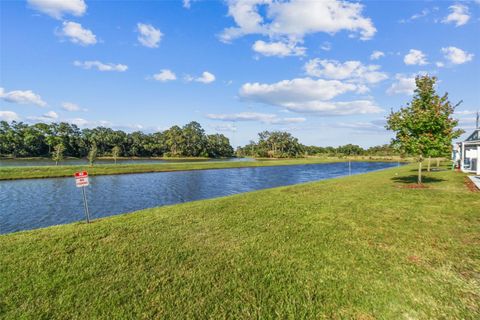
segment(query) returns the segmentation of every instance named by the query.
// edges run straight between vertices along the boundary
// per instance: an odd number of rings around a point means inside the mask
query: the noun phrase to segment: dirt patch
[[[472,181],[466,176],[464,179],[465,186],[472,192],[480,192],[480,191]]]
[[[421,261],[420,257],[416,256],[417,255],[413,255],[408,257],[408,261],[417,265],[419,265]]]
[[[416,184],[408,184],[400,186],[398,186],[399,188],[406,189],[425,189],[429,188],[429,187],[423,184],[419,184],[415,183]]]

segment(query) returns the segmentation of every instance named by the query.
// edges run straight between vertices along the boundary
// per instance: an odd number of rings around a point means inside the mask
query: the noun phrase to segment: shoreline
[[[245,161],[210,161],[167,163],[131,164],[101,164],[90,167],[88,164],[84,165],[52,166],[38,166],[0,167],[0,181],[6,181],[28,179],[36,179],[53,178],[72,177],[76,171],[88,171],[90,176],[128,174],[147,173],[166,172],[217,169],[222,169],[243,168],[273,166],[299,165],[344,162],[350,161],[357,162],[410,162],[409,159],[356,159],[327,157],[325,158],[310,158],[271,160]]]

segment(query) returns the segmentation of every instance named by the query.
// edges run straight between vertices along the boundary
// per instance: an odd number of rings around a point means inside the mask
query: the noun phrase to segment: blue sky
[[[383,128],[385,117],[391,109],[397,109],[410,100],[414,75],[427,72],[439,78],[438,91],[448,91],[452,102],[463,100],[457,115],[467,132],[474,127],[474,114],[480,107],[480,1],[369,1],[355,2],[331,0],[319,1],[140,1],[29,0],[25,1],[1,1],[0,6],[0,119],[33,122],[68,121],[83,127],[103,125],[128,131],[141,130],[148,132],[163,130],[175,124],[181,125],[194,120],[200,122],[208,133],[224,133],[235,146],[245,144],[263,130],[287,130],[304,143],[323,146],[353,143],[367,147],[388,142],[392,135]]]

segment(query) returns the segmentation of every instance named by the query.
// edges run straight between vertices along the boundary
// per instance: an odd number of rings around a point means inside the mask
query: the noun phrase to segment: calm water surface
[[[90,177],[90,185],[86,190],[92,218],[98,218],[147,208],[235,194],[249,191],[320,180],[348,175],[348,163],[330,163],[305,165],[190,171],[117,175]],[[84,215],[81,188],[76,188],[74,178],[54,178],[50,179],[40,179],[5,181],[0,181],[0,233],[4,233],[37,228],[83,220]],[[375,162],[352,162],[352,175],[397,166],[397,163]]]

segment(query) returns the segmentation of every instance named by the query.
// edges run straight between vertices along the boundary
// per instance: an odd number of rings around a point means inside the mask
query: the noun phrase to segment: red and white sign
[[[76,186],[79,187],[84,187],[89,185],[88,174],[86,171],[81,171],[83,172],[76,172],[75,175]]]

